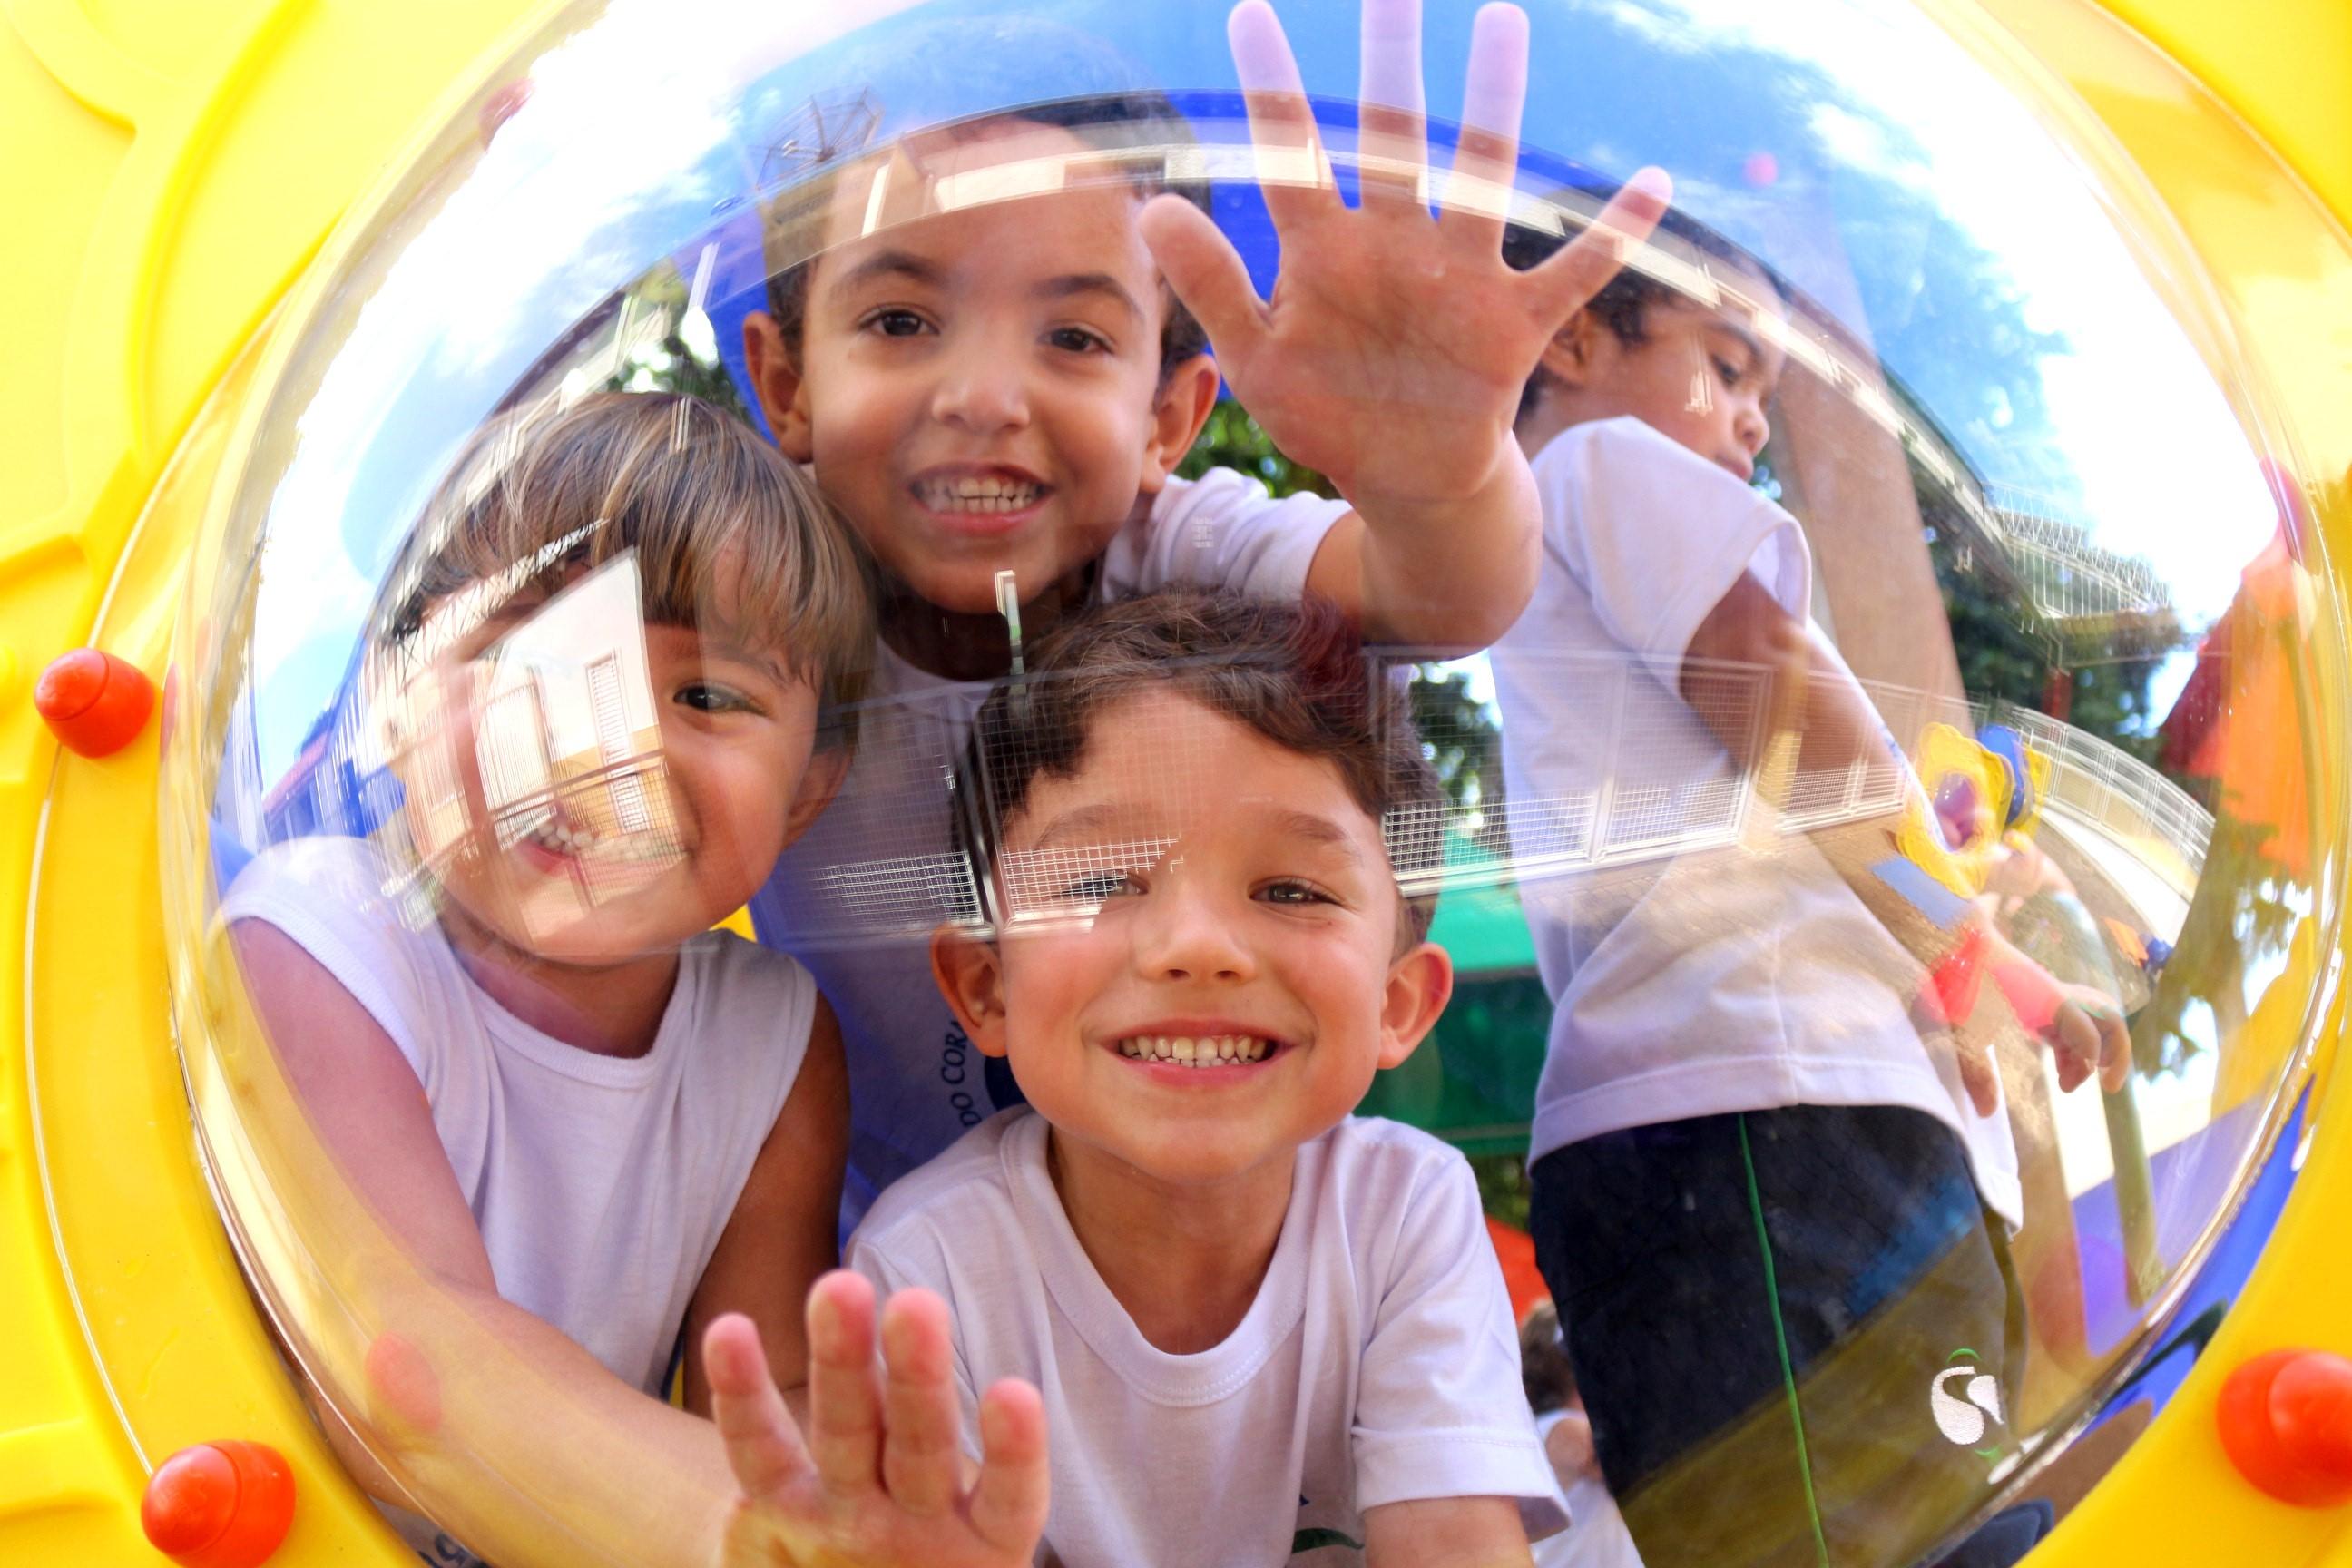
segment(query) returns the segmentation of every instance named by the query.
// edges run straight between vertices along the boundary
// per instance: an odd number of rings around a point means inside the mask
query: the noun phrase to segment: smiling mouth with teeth
[[[583,856],[593,850],[601,841],[599,834],[586,825],[572,823],[560,815],[551,814],[538,822],[521,836],[528,842],[551,855],[569,858]]]
[[[1021,510],[1035,503],[1045,494],[1045,487],[1035,481],[987,476],[919,480],[912,488],[917,500],[929,510],[940,512],[1002,513]]]
[[[535,851],[547,862],[592,861],[607,868],[632,866],[658,870],[680,858],[679,847],[669,837],[654,832],[604,831],[561,811],[547,811],[513,833],[508,842]]]
[[[1117,1048],[1126,1058],[1151,1063],[1195,1068],[1243,1065],[1263,1060],[1275,1050],[1274,1041],[1243,1035],[1193,1037],[1140,1036],[1119,1040]]]

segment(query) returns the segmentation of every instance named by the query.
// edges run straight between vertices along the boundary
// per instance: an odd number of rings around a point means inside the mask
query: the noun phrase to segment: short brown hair
[[[381,598],[370,641],[385,649],[429,658],[417,641],[431,611],[466,592],[481,595],[478,623],[508,604],[550,595],[580,573],[634,550],[637,557],[643,613],[648,623],[709,629],[753,649],[773,649],[835,709],[856,700],[873,655],[870,577],[856,542],[800,469],[736,418],[701,399],[676,393],[605,393],[501,415],[477,429],[434,494]]]
[[[1071,777],[1084,765],[1095,717],[1111,705],[1149,691],[1189,698],[1293,752],[1332,764],[1356,804],[1382,829],[1392,869],[1413,891],[1403,894],[1399,950],[1426,938],[1434,909],[1433,875],[1440,865],[1445,797],[1399,693],[1363,653],[1356,626],[1334,604],[1311,596],[1298,603],[1261,602],[1231,595],[1171,593],[1136,597],[1091,611],[1040,640],[1028,673],[1000,686],[981,708],[965,763],[966,832],[984,886],[994,859],[1000,826],[1020,811],[1038,777]]]

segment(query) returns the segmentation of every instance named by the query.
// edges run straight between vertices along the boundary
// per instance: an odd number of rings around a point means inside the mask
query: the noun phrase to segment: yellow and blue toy
[[[728,198],[675,177],[742,162],[742,184],[766,190],[789,141],[688,142],[684,101],[758,104],[756,76],[736,80],[719,42],[756,33],[761,65],[843,84],[928,16],[985,16],[972,5],[782,1],[667,9],[530,0],[0,0],[0,206],[19,216],[0,247],[9,373],[0,380],[0,1563],[117,1566],[175,1561],[230,1567],[414,1562],[346,1474],[307,1411],[261,1302],[383,1398],[378,1418],[470,1421],[496,1473],[495,1444],[580,1447],[581,1473],[626,1473],[557,1409],[493,1408],[373,1329],[368,1292],[400,1276],[397,1251],[338,1194],[331,1163],[274,1088],[205,891],[228,863],[236,829],[224,811],[299,812],[300,745],[245,793],[224,775],[228,740],[262,675],[330,707],[348,643],[257,638],[255,608],[350,585],[305,577],[351,527],[331,503],[375,485],[395,500],[431,474],[384,472],[394,447],[333,444],[465,383],[466,355],[495,364],[480,406],[578,344],[577,322],[665,352],[620,324],[547,298],[538,337],[520,347],[490,341],[527,313],[477,319],[462,298],[512,302],[556,277],[481,240],[588,253],[634,200],[701,203],[611,276],[580,284],[598,298],[667,264],[672,322],[708,333],[728,262],[673,243],[728,222]],[[2168,1401],[2066,1500],[2037,1568],[2352,1563],[2352,1104],[2328,1092],[2342,1024],[2347,735],[2345,606],[2352,604],[2352,15],[2338,0],[1924,0],[1774,10],[1679,0],[1615,7],[1621,68],[1580,75],[1577,58],[1539,60],[1529,147],[1588,163],[1676,161],[1687,199],[1773,259],[1832,322],[1788,342],[1811,374],[1885,437],[1897,478],[1909,470],[1953,504],[1924,529],[1999,533],[2019,593],[2079,622],[2113,618],[2114,549],[2064,553],[2008,475],[2006,499],[1954,475],[1956,454],[1996,448],[2031,409],[1963,406],[1928,374],[1899,386],[1865,374],[1872,335],[1927,344],[1907,278],[1932,279],[1952,231],[1926,221],[1863,263],[1812,244],[1870,178],[2152,302],[2175,359],[2205,377],[2213,426],[2271,461],[2294,613],[2237,618],[2240,668],[2271,636],[2277,700],[2243,728],[2204,804],[2221,821],[2188,864],[2166,861],[2171,794],[2137,795],[2104,752],[2050,762],[2060,729],[1990,750],[1956,731],[1930,742],[1922,774],[1953,783],[1953,815],[1986,856],[2033,814],[2108,823],[2106,871],[2183,905],[2166,927],[2112,921],[2119,952],[2175,951],[2150,984],[2182,1028],[2228,1044],[2196,1068],[2200,1111],[2236,1116],[2237,1152],[2166,1254],[2171,1272],[2111,1335],[2053,1341],[2081,1379],[2050,1396],[2034,1442],[1987,1480],[1986,1504],[2053,1484],[2074,1437],[2162,1371]],[[1684,147],[1640,89],[1691,59],[1774,61],[1805,86],[1812,153],[1729,133]],[[2188,441],[2163,428],[2118,429],[2106,387],[2052,383],[2090,472],[2155,476],[2130,492],[2075,496],[2090,513],[2161,505]],[[1074,0],[1058,11],[1206,94],[1226,84],[1216,19]],[[1848,89],[1941,72],[2000,94],[2040,142]],[[2281,924],[2276,941],[2218,978],[2195,889],[2254,889]],[[1352,6],[1295,26],[1310,88],[1351,81]],[[1838,627],[1863,673],[1934,689],[1897,627]],[[1052,61],[1032,83],[951,83],[935,116],[1052,95]],[[1820,550],[1829,599],[1864,603],[1877,558]],[[2110,341],[2084,315],[2014,317],[2049,353],[2077,329],[2086,363]],[[1796,452],[1780,477],[1832,511],[1835,463]],[[436,268],[452,310],[419,344],[419,274]],[[2283,869],[2277,836],[2250,832],[2292,779],[2295,813]],[[1596,7],[1532,5],[1538,47]],[[2176,604],[2213,560],[2172,558]],[[781,94],[862,115],[858,95]],[[507,206],[486,215],[493,142]],[[422,1347],[443,1369],[473,1353],[457,1343]],[[405,455],[428,468],[446,447],[419,436]],[[2201,519],[2168,514],[2149,533],[2193,533]],[[2147,1068],[2186,1081],[2159,1038]],[[2070,701],[2096,691],[2096,669],[2074,675]]]

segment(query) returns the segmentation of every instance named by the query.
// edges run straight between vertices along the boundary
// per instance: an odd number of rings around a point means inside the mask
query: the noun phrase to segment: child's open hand
[[[2103,1089],[2110,1093],[2121,1089],[2133,1061],[2128,1026],[2116,1001],[2093,986],[2063,983],[2035,962],[1998,938],[1990,974],[2020,1023],[2053,1051],[2061,1092],[2071,1092],[2095,1075]],[[1959,1066],[1964,1086],[1978,1113],[1990,1115],[1998,1107],[1999,1079],[1987,1041],[1961,1033]]]
[[[918,1289],[898,1292],[879,1316],[886,1376],[876,1368],[877,1314],[873,1288],[858,1275],[838,1270],[817,1280],[808,1301],[809,1429],[805,1443],[783,1405],[751,1321],[733,1314],[712,1322],[703,1345],[713,1409],[740,1493],[722,1545],[721,1568],[1027,1568],[1047,1518],[1048,1479],[1043,1408],[1035,1390],[1010,1380],[987,1390],[980,1410],[984,1455],[976,1483],[965,1485],[946,1308],[937,1296]]]
[[[1620,267],[1622,247],[1646,237],[1667,204],[1669,184],[1662,172],[1643,169],[1577,241],[1528,273],[1510,270],[1500,251],[1526,82],[1528,25],[1516,5],[1487,5],[1475,18],[1465,96],[1463,132],[1450,177],[1428,170],[1422,85],[1419,0],[1365,0],[1362,12],[1361,205],[1350,210],[1336,190],[1286,37],[1265,0],[1244,0],[1229,18],[1229,36],[1248,108],[1266,205],[1281,243],[1280,273],[1270,301],[1256,298],[1240,256],[1204,214],[1176,196],[1158,197],[1141,214],[1142,232],[1172,286],[1206,328],[1233,392],[1289,457],[1323,472],[1375,526],[1375,509],[1440,508],[1482,493],[1524,463],[1510,435],[1519,394],[1548,341]]]

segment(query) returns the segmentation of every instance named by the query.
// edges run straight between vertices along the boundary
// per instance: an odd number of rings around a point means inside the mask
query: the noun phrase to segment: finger
[[[1255,293],[1244,261],[1228,238],[1206,215],[1179,196],[1162,195],[1145,205],[1139,216],[1139,230],[1171,287],[1202,326],[1227,375],[1247,375],[1247,367],[1266,331],[1265,306]]]
[[[959,1412],[952,1378],[948,1313],[943,1300],[928,1290],[902,1290],[893,1295],[882,1315],[881,1336],[886,1363],[882,1474],[892,1500],[908,1513],[928,1517],[947,1513],[956,1500],[960,1477]]]
[[[1034,1386],[1009,1378],[993,1384],[983,1394],[979,1415],[984,1456],[968,1511],[973,1528],[985,1542],[1024,1562],[1044,1531],[1050,1498],[1045,1423],[1041,1397]]]
[[[1425,209],[1427,153],[1421,48],[1422,21],[1420,0],[1363,0],[1360,9],[1359,121],[1360,184],[1364,205],[1416,205]]]
[[[703,1351],[705,1372],[710,1388],[712,1418],[725,1443],[729,1463],[742,1494],[752,1500],[764,1499],[783,1489],[809,1468],[809,1458],[772,1377],[755,1324],[742,1314],[727,1314],[714,1321],[706,1331]]]
[[[2119,1013],[2101,1009],[2095,1016],[2102,1037],[2100,1063],[2100,1079],[2103,1089],[2109,1094],[2119,1092],[2125,1086],[2133,1062],[2131,1041],[2128,1025]]]
[[[821,1278],[811,1290],[805,1317],[810,1357],[808,1451],[828,1490],[845,1496],[878,1489],[882,1407],[875,1371],[875,1302],[872,1286],[854,1272],[836,1270]]]
[[[2063,1005],[2053,1021],[2052,1041],[2058,1053],[2058,1077],[2062,1091],[2071,1092],[2089,1078],[2098,1059],[2099,1044],[2097,1029],[2079,1005],[2070,1001]]]
[[[1228,37],[1249,117],[1260,188],[1277,233],[1340,205],[1296,63],[1277,18],[1265,0],[1242,0],[1228,18]]]
[[[1672,182],[1663,170],[1646,167],[1637,172],[1574,241],[1526,275],[1531,307],[1549,331],[1558,330],[1612,278],[1650,235],[1671,201]]]
[[[1964,1045],[1958,1048],[1958,1064],[1964,1089],[1979,1116],[1990,1116],[1999,1108],[2000,1097],[1998,1070],[1988,1050],[1978,1047]]]
[[[1441,226],[1484,255],[1499,246],[1502,226],[1508,215],[1515,175],[1528,60],[1528,26],[1525,13],[1514,5],[1492,4],[1483,6],[1475,17],[1460,137],[1445,191]]]

